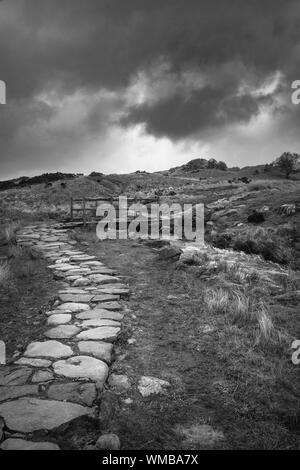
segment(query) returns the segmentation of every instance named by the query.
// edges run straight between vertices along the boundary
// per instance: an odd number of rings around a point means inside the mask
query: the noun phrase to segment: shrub
[[[265,217],[264,213],[258,211],[254,211],[253,213],[249,215],[247,219],[249,223],[254,223],[256,224],[261,223],[265,221]]]
[[[181,256],[180,260],[180,264],[185,265],[193,265],[198,266],[205,265],[209,260],[207,253],[200,252],[196,252],[190,251],[192,252],[186,252]]]
[[[250,183],[248,187],[249,191],[261,191],[267,189],[272,189],[273,186],[272,183],[267,181],[262,180],[260,181],[254,181]]]
[[[249,229],[243,232],[239,232],[236,236],[236,239],[232,238],[232,246],[234,250],[241,251],[246,252],[244,253],[261,255],[266,260],[275,262],[281,264],[289,264],[292,260],[293,257],[291,248],[287,246],[286,240],[279,237],[272,229],[257,228],[255,229]]]
[[[219,161],[218,165],[218,169],[224,171],[228,170],[227,169],[227,166],[225,162],[221,161]]]
[[[288,152],[284,152],[275,162],[275,166],[277,166],[281,171],[285,173],[286,178],[289,178],[290,174],[294,171],[296,170],[298,162],[300,159],[300,155],[299,155],[295,153]]]

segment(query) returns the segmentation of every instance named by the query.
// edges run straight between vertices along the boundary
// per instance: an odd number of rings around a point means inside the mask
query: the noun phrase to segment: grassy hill
[[[4,184],[13,187],[1,191],[0,215],[3,222],[24,219],[37,219],[46,218],[67,219],[70,214],[70,198],[116,197],[122,195],[139,198],[159,196],[161,202],[174,203],[205,203],[206,239],[216,246],[234,248],[257,252],[269,257],[267,249],[254,247],[253,230],[259,227],[268,232],[265,236],[271,237],[270,246],[277,242],[288,255],[283,257],[286,263],[293,262],[296,266],[300,265],[299,255],[300,249],[299,229],[300,225],[300,194],[299,173],[294,173],[288,181],[277,169],[270,166],[246,167],[242,169],[231,169],[225,170],[204,168],[208,165],[204,159],[196,159],[186,165],[166,171],[153,173],[141,172],[106,175],[99,173],[93,173],[89,176],[55,173],[33,178],[13,180]],[[251,223],[248,219],[253,214],[258,212],[263,214],[259,223]],[[287,215],[282,208],[285,204],[293,208]],[[235,241],[243,237],[237,245]]]

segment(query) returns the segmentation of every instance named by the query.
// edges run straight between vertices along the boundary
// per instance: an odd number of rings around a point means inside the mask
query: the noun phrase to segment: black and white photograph
[[[12,451],[36,451],[60,458],[64,450],[93,459],[99,466],[184,465],[203,466],[203,457],[229,450],[234,457],[241,451],[300,451],[300,0],[0,0],[0,461]],[[34,453],[29,461],[44,464]]]

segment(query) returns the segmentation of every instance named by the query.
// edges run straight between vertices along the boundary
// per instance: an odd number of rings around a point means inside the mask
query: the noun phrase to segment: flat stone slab
[[[76,336],[77,339],[82,340],[99,340],[114,341],[117,337],[120,332],[120,328],[114,327],[99,327],[95,328],[92,328],[88,330],[84,331],[83,331]]]
[[[68,303],[64,303],[58,306],[58,310],[68,311],[76,313],[77,312],[90,310],[90,308],[87,304],[83,303],[78,303],[66,302]]]
[[[97,287],[97,292],[100,293],[105,289],[111,289],[109,288],[118,289],[129,289],[128,286],[123,283],[119,282],[117,283],[110,283],[98,286]]]
[[[85,320],[97,320],[95,319],[101,320],[105,319],[109,320],[120,321],[123,319],[123,314],[118,312],[110,311],[108,310],[96,308],[89,312],[84,312],[77,314],[76,315],[76,319]]]
[[[100,289],[103,294],[105,294],[122,295],[126,295],[130,292],[128,288],[114,287],[104,287]],[[98,301],[98,296],[97,296],[92,299],[93,302]]]
[[[96,267],[98,268],[91,267],[92,274],[112,275],[115,274],[115,273],[116,272],[111,269],[104,267]]]
[[[158,394],[164,392],[166,387],[170,386],[169,382],[163,380],[158,378],[153,377],[143,376],[140,380],[138,385],[138,389],[143,397],[147,397],[153,394]]]
[[[28,234],[24,234],[23,233],[22,238],[27,239],[38,240],[40,239],[40,235],[39,234],[29,233]]]
[[[112,343],[108,343],[100,341],[81,341],[78,343],[78,347],[81,354],[86,354],[95,356],[95,357],[104,361],[109,364],[111,363],[113,347]]]
[[[66,264],[70,265],[69,260],[69,258],[67,257],[54,257],[57,259],[55,264]]]
[[[32,369],[28,367],[6,366],[0,366],[0,386],[24,385],[25,384],[32,373]]]
[[[63,343],[53,340],[48,341],[40,342],[34,342],[29,344],[24,354],[25,356],[30,357],[41,357],[62,358],[73,356],[73,352],[70,346],[62,344]]]
[[[60,289],[59,294],[86,294],[87,292],[83,289],[78,288],[74,287],[69,287],[62,290],[61,291]]]
[[[49,269],[53,269],[59,271],[65,272],[70,270],[74,268],[74,266],[70,264],[58,263],[56,263],[53,265],[48,266]]]
[[[71,256],[84,255],[84,253],[80,251],[74,250],[64,250],[63,253],[68,256]]]
[[[95,260],[95,256],[82,254],[83,255],[74,255],[70,257],[70,260],[74,262],[81,261],[83,262],[88,261],[93,261]]]
[[[86,279],[84,278],[80,275],[73,275],[71,276],[67,276],[65,277],[66,281],[71,282],[75,282],[80,279]]]
[[[48,371],[38,370],[33,376],[31,380],[34,383],[44,382],[48,382],[54,379],[54,376],[52,372]]]
[[[60,294],[59,297],[62,302],[81,303],[89,303],[93,297],[93,295],[91,294],[79,294],[68,293],[64,294]]]
[[[86,286],[90,284],[90,281],[88,279],[82,277],[74,279],[73,287],[74,286]],[[72,280],[71,278],[70,280]]]
[[[44,400],[36,398],[31,398],[28,397],[0,404],[0,414],[4,419],[7,426],[10,430],[18,431],[23,433],[27,433],[43,429],[50,430],[81,416],[87,415],[91,412],[90,408],[81,405],[53,400]]]
[[[21,397],[31,395],[38,395],[39,393],[38,386],[36,385],[20,385],[18,386],[2,386],[0,389],[0,402],[1,402]]]
[[[88,276],[88,279],[97,284],[102,284],[119,283],[121,280],[119,278],[112,276],[108,275],[96,274],[92,274]]]
[[[101,303],[102,302],[118,301],[120,298],[120,296],[119,295],[105,294],[98,294],[93,297],[93,302]]]
[[[83,276],[87,274],[90,274],[91,271],[88,269],[82,268],[78,268],[72,267],[74,268],[66,272],[67,277],[68,276],[71,276],[76,275]]]
[[[46,337],[56,339],[70,338],[76,335],[80,330],[79,328],[73,325],[61,325],[46,331],[44,334]]]
[[[71,311],[67,310],[62,310],[54,309],[50,311],[46,311],[45,314],[48,316],[59,314],[63,314],[72,313]]]
[[[47,322],[48,325],[53,326],[59,325],[66,324],[70,322],[72,318],[72,315],[70,314],[55,314],[50,316],[49,315]]]
[[[62,360],[58,361],[53,364],[53,368],[56,374],[72,378],[84,378],[89,379],[102,384],[104,383],[107,377],[108,373],[108,366],[102,361],[98,359],[92,357],[86,356],[76,356],[66,360]]]
[[[23,357],[16,361],[15,360],[15,364],[22,365],[27,365],[33,367],[48,367],[51,365],[51,361],[45,359],[31,358],[27,358]]]
[[[118,310],[122,310],[122,306],[119,302],[115,301],[111,301],[103,303],[103,309],[107,310],[118,311]],[[96,308],[100,307],[100,308],[102,307],[101,303],[98,303],[98,307]]]
[[[89,320],[84,320],[81,325],[83,328],[98,327],[110,326],[115,327],[119,327],[121,326],[120,322],[108,319],[87,319]]]
[[[0,449],[5,451],[6,450],[10,451],[9,450],[13,451],[18,450],[22,450],[20,451],[27,450],[31,451],[38,450],[36,451],[60,450],[59,446],[57,444],[49,442],[38,442],[28,441],[21,439],[17,439],[11,438],[6,440],[1,444]]]
[[[97,261],[93,260],[95,261],[85,261],[81,263],[80,262],[80,266],[87,266],[91,267],[94,266],[98,267],[99,266],[103,266],[103,263],[99,262],[101,261]]]
[[[95,400],[97,396],[97,392],[95,384],[91,383],[85,383],[71,382],[69,383],[57,384],[53,384],[49,386],[48,393],[48,398],[61,401],[65,401],[77,403],[83,405],[91,406]]]

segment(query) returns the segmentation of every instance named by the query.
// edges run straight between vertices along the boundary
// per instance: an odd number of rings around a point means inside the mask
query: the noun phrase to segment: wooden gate
[[[109,203],[115,206],[116,210],[118,211],[119,198],[99,197],[93,198],[89,197],[87,198],[71,198],[70,203],[70,220],[73,222],[81,222],[85,226],[89,224],[93,224],[97,223],[97,216],[96,218],[97,207],[102,203]],[[147,205],[153,203],[159,203],[159,197],[153,197],[151,198],[127,198],[128,205],[130,204],[139,203]],[[132,219],[128,215],[128,220]]]

